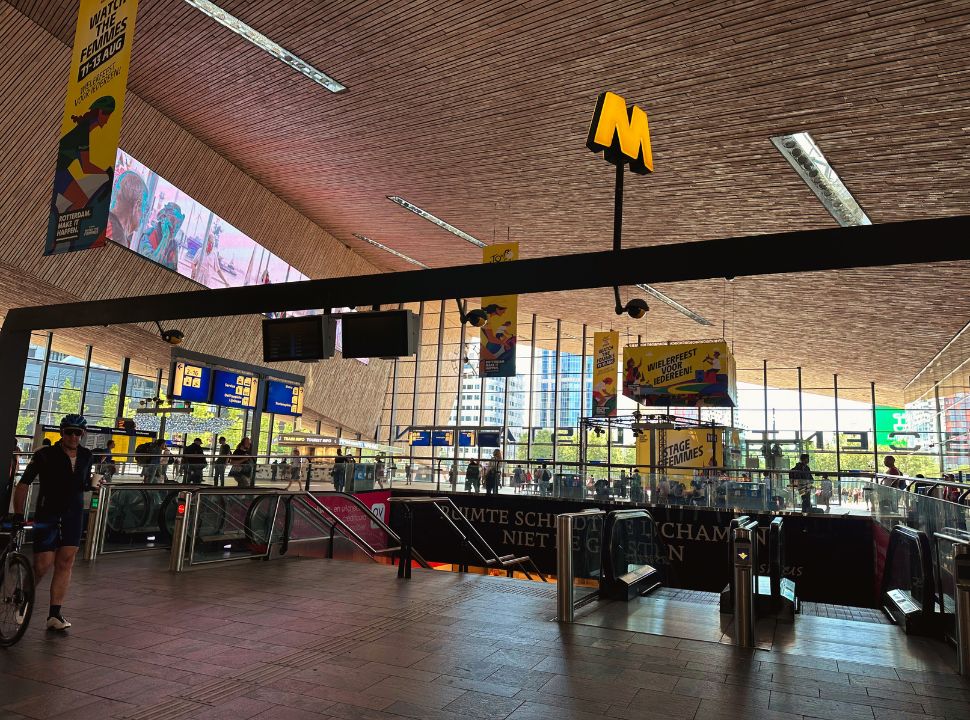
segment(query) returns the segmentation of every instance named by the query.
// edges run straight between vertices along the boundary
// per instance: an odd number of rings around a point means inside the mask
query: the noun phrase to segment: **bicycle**
[[[0,526],[0,555],[0,647],[10,647],[19,641],[28,627],[33,609],[35,594],[34,575],[30,561],[20,551],[24,541],[25,530],[30,528],[21,522],[4,521]]]

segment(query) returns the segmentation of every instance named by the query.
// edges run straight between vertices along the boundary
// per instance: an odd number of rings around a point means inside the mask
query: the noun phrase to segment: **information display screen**
[[[475,432],[468,430],[461,430],[459,433],[459,447],[471,447],[475,446]]]
[[[226,407],[249,408],[255,408],[258,385],[258,379],[250,376],[223,370],[216,370],[213,375],[213,385],[212,404]]]
[[[447,430],[434,430],[432,436],[432,446],[438,446],[451,447],[454,443],[454,435],[453,431]]]
[[[415,447],[431,446],[431,430],[414,430],[409,432],[408,437],[410,446]]]
[[[173,378],[172,398],[193,402],[209,402],[212,388],[211,383],[211,370],[207,367],[195,365],[185,362],[176,362],[174,367]]]
[[[268,381],[267,386],[265,411],[273,414],[299,416],[303,414],[303,407],[304,387],[276,381]]]
[[[342,319],[342,355],[347,358],[395,357],[405,357],[415,353],[416,326],[413,314],[410,310],[391,311],[345,314]]]
[[[279,319],[270,319],[262,321],[264,361],[269,362],[292,361],[313,361],[332,357],[334,352],[335,336],[335,321],[325,316],[310,316],[306,317]]]

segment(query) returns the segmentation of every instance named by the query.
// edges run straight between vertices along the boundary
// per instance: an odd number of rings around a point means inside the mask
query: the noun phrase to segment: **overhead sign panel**
[[[246,408],[250,409],[255,407],[259,380],[254,377],[230,371],[215,370],[213,380],[212,404],[227,407]]]
[[[611,92],[604,92],[599,96],[587,138],[587,147],[594,152],[604,152],[604,158],[612,164],[620,166],[628,163],[631,170],[639,174],[646,174],[653,171],[653,161],[647,114],[635,104],[627,107],[625,99]]]
[[[725,342],[686,344],[629,346],[624,349],[623,380],[623,394],[641,404],[652,406],[710,406],[733,407],[737,401],[737,389],[735,361]]]
[[[267,381],[265,412],[281,415],[301,416],[303,412],[304,387],[298,385],[294,385],[277,381]]]
[[[209,402],[211,394],[211,370],[207,367],[192,364],[185,362],[176,362],[174,368],[172,390],[170,394],[171,398],[192,402],[200,402],[205,403]]]
[[[517,313],[517,295],[486,296],[482,298],[482,309],[487,317],[485,323],[481,328],[479,370],[479,377],[514,377],[516,373]],[[519,252],[518,243],[497,243],[483,248],[483,264],[489,265],[495,273],[500,275],[504,269],[504,263],[517,261]]]

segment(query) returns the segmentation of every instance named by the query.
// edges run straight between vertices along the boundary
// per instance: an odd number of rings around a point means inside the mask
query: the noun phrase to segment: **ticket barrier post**
[[[86,537],[82,559],[88,562],[92,562],[96,559],[102,540],[102,535],[105,525],[105,520],[107,493],[107,486],[103,482],[93,491],[89,506],[88,519],[86,533]]]
[[[955,583],[956,597],[956,623],[958,646],[958,666],[960,674],[965,677],[970,677],[970,545],[962,543],[954,547],[953,562],[953,575]]]
[[[182,572],[184,564],[185,548],[190,514],[192,509],[192,502],[193,494],[186,491],[180,491],[177,500],[177,509],[172,537],[172,544],[169,569],[172,572]]]
[[[757,522],[753,521],[733,529],[733,555],[734,605],[736,644],[740,647],[749,648],[754,647],[755,613],[755,600],[754,596],[757,562]]]
[[[559,622],[574,622],[574,574],[572,550],[573,538],[571,518],[567,515],[558,515],[557,520],[557,618]]]

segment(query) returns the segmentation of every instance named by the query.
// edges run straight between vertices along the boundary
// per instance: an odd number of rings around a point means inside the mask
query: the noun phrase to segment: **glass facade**
[[[503,428],[503,456],[510,460],[559,463],[578,462],[581,418],[590,415],[593,333],[600,328],[520,314],[518,321],[517,372],[515,378],[478,378],[478,329],[461,326],[457,311],[436,301],[409,307],[422,315],[423,338],[418,356],[395,361],[376,440],[399,446],[407,463],[442,467],[457,461],[461,468],[469,457],[490,457],[492,448],[409,447],[407,429]],[[970,387],[949,388],[947,392],[899,405],[884,404],[875,385],[847,385],[834,375],[828,383],[804,383],[802,368],[764,366],[739,368],[738,408],[670,408],[670,414],[742,429],[742,454],[730,464],[753,469],[766,469],[773,446],[775,467],[791,468],[802,451],[810,453],[812,469],[836,471],[880,471],[884,455],[894,455],[904,474],[933,476],[970,470]],[[633,434],[614,427],[613,433],[587,436],[587,459],[630,465],[636,460]],[[632,413],[637,405],[621,395],[618,413]],[[621,345],[637,344],[639,337],[621,337]],[[643,413],[666,412],[664,408],[639,408]]]

